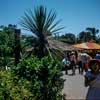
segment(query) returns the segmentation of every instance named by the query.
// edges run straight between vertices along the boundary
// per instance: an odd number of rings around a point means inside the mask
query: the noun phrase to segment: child
[[[90,71],[87,71],[85,75],[85,86],[89,86],[88,92],[86,98],[86,100],[92,100],[90,99],[95,100],[100,100],[100,71],[99,73],[100,66],[100,62],[97,60],[91,60],[89,63],[89,65]]]

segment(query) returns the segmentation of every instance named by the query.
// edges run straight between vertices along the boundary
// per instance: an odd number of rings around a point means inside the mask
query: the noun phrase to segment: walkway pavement
[[[63,92],[67,95],[66,96],[67,100],[74,100],[72,99],[77,100],[81,100],[79,99],[84,100],[85,100],[85,99],[87,92],[88,88],[86,87],[84,87],[84,76],[83,75],[79,75],[78,72],[79,71],[76,71],[76,75],[72,76],[71,73],[70,69],[69,72],[70,75],[65,75],[65,74],[63,71],[64,75],[63,78],[65,79]]]

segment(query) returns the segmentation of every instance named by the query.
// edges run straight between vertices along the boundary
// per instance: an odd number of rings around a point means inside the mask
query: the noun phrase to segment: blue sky
[[[81,32],[82,31],[86,31],[84,30],[88,27],[94,27],[100,30],[100,0],[0,0],[0,25],[16,24],[19,27],[17,28],[21,28],[21,27],[18,23],[20,18],[24,15],[24,13],[27,9],[31,9],[33,10],[35,6],[42,5],[46,6],[48,11],[51,9],[52,9],[56,10],[57,14],[57,19],[62,19],[61,25],[66,27],[62,30],[62,34],[65,33],[73,33],[77,34]]]

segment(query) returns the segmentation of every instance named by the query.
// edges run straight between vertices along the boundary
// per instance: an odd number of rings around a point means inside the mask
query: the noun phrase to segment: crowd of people
[[[65,57],[62,61],[63,67],[65,69],[65,73],[68,74],[68,70],[71,69],[72,71],[72,75],[75,75],[75,69],[78,68],[79,72],[79,74],[83,74],[84,71],[85,73],[88,69],[88,65],[87,65],[90,60],[95,59],[100,59],[100,51],[98,51],[96,55],[94,56],[96,57],[93,57],[86,52],[86,50],[80,50],[76,51],[72,51],[68,52],[67,53]]]
[[[86,100],[100,100],[100,51],[97,52],[93,58],[91,55],[90,55],[84,50],[79,50],[77,51],[72,51],[68,53],[67,53],[66,57],[62,60],[63,66],[65,67],[65,71],[67,75],[68,74],[68,70],[71,69],[72,71],[72,75],[75,75],[75,70],[77,65],[78,71],[79,69],[79,74],[82,74],[84,77],[84,84],[86,87],[89,86],[88,92],[86,98]],[[82,73],[85,72],[85,74]]]

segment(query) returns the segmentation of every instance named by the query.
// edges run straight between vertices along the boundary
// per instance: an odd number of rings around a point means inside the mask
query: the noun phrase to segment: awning
[[[82,43],[73,45],[73,47],[81,49],[100,49],[100,45],[96,43],[92,42],[84,42],[86,43]]]

